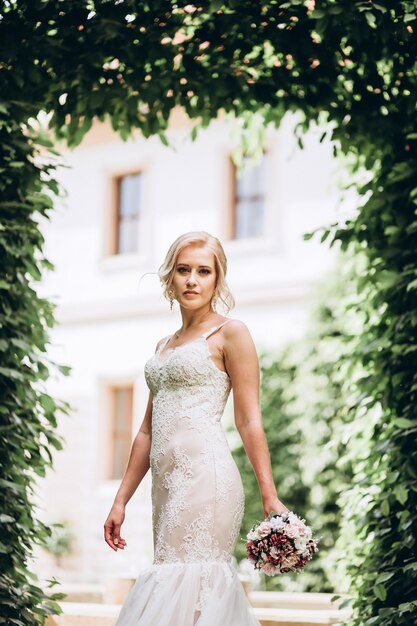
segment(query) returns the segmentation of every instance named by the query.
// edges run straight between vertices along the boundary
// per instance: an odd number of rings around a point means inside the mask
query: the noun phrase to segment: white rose
[[[300,539],[295,539],[294,542],[295,548],[298,550],[305,551],[307,543],[305,538],[298,538]]]
[[[272,530],[277,530],[284,527],[286,524],[282,519],[281,517],[275,517],[277,518],[273,518],[269,521]]]
[[[247,535],[247,539],[250,541],[252,541],[258,539],[258,535],[256,531],[252,530],[251,529]]]

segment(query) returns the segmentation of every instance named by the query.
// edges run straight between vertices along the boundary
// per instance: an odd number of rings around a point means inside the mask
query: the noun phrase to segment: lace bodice
[[[231,387],[229,375],[217,367],[212,359],[207,339],[212,333],[228,322],[225,322],[219,326],[215,326],[197,338],[173,348],[167,348],[165,357],[161,354],[172,335],[165,337],[162,341],[156,353],[145,363],[145,379],[155,398],[159,391],[181,389],[187,390],[191,387],[204,385],[208,389],[214,386],[223,388],[226,402]]]
[[[207,338],[225,324],[227,320],[221,324],[213,327],[196,339],[164,351],[170,337],[164,338],[157,351],[145,364],[145,379],[153,394],[152,427],[152,439],[150,461],[153,478],[154,527],[155,555],[156,562],[205,560],[209,557],[213,559],[230,560],[232,551],[243,513],[243,491],[239,472],[231,455],[221,423],[221,419],[231,388],[231,382],[227,373],[219,369],[212,359]],[[215,507],[227,504],[227,498],[235,487],[236,509],[228,512],[227,519],[231,516],[227,534],[223,533],[222,541],[218,543],[215,528],[221,509]],[[210,529],[211,543],[207,544],[207,532],[204,545],[200,545],[202,528]],[[181,536],[175,531],[181,528]]]

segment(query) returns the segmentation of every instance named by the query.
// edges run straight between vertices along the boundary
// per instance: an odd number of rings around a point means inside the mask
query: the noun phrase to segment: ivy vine
[[[416,619],[416,436],[417,216],[417,134],[414,127],[417,73],[416,2],[401,0],[293,0],[289,2],[241,0],[184,2],[123,0],[2,0],[0,7],[0,168],[1,352],[0,387],[3,399],[1,413],[2,511],[0,521],[2,559],[0,583],[3,623],[25,625],[45,615],[44,595],[25,566],[33,544],[48,533],[33,517],[30,492],[35,475],[42,475],[52,458],[51,450],[62,445],[55,433],[57,411],[67,409],[48,396],[41,384],[52,366],[46,359],[48,328],[54,324],[53,306],[38,297],[33,284],[50,265],[43,257],[39,218],[48,216],[58,190],[50,165],[42,164],[48,139],[34,132],[30,122],[41,110],[50,114],[50,128],[71,146],[79,144],[95,118],[107,119],[124,140],[138,127],[146,138],[157,133],[165,143],[170,114],[176,105],[184,108],[194,125],[193,137],[222,111],[238,116],[262,115],[265,124],[279,125],[287,110],[302,112],[298,138],[316,120],[326,118],[336,154],[350,155],[354,169],[365,168],[370,176],[357,187],[363,199],[357,216],[322,232],[321,240],[365,255],[367,263],[358,285],[358,303],[365,316],[365,330],[352,353],[352,362],[360,362],[364,372],[357,385],[356,419],[366,421],[369,410],[375,421],[369,434],[367,458],[352,455],[357,479],[353,485],[347,510],[355,536],[362,539],[353,551],[346,545],[354,601],[351,626],[409,624]]]

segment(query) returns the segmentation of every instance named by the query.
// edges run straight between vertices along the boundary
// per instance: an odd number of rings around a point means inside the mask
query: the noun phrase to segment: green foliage
[[[27,102],[53,113],[51,124],[71,145],[77,145],[91,126],[93,116],[103,119],[108,115],[115,130],[127,139],[132,128],[140,128],[146,137],[156,134],[164,135],[171,111],[177,105],[183,106],[189,116],[205,126],[222,110],[237,115],[262,112],[266,121],[278,125],[286,110],[304,111],[306,126],[323,111],[336,121],[335,134],[347,150],[369,153],[371,164],[388,143],[402,141],[403,127],[414,111],[412,95],[415,82],[416,41],[413,32],[416,22],[414,2],[383,0],[379,3],[345,0],[321,0],[314,11],[304,1],[254,3],[250,0],[221,2],[176,3],[159,0],[150,3],[127,0],[123,2],[75,0],[3,2],[1,33],[3,87],[9,101],[22,101],[22,86],[30,97]],[[381,124],[390,129],[389,135],[379,133]],[[372,136],[372,151],[367,141]]]
[[[303,112],[296,134],[302,146],[302,134],[314,121],[328,121],[335,154],[349,155],[353,173],[366,168],[368,183],[357,185],[363,199],[359,214],[344,224],[324,229],[321,240],[365,255],[366,263],[358,282],[358,296],[350,304],[364,312],[363,334],[352,344],[351,371],[363,371],[353,385],[359,392],[352,406],[352,440],[360,440],[351,455],[355,479],[346,504],[352,530],[349,537],[362,537],[358,545],[346,547],[354,606],[351,626],[405,626],[415,621],[417,570],[415,566],[416,495],[415,450],[416,357],[417,135],[414,128],[416,83],[417,21],[415,1],[405,0],[309,0],[253,2],[249,0],[203,1],[198,4],[100,0],[2,0],[0,15],[0,53],[1,225],[0,236],[2,308],[0,385],[5,398],[1,427],[5,429],[5,515],[2,525],[5,572],[1,589],[9,594],[10,624],[32,624],[29,614],[41,601],[41,594],[30,585],[25,562],[37,535],[29,504],[33,473],[42,475],[51,448],[60,445],[54,433],[57,406],[37,384],[48,376],[48,366],[42,357],[47,343],[46,327],[54,324],[52,306],[38,298],[29,280],[38,280],[46,262],[36,256],[42,244],[35,217],[46,215],[58,188],[33,161],[37,141],[27,130],[27,121],[41,110],[52,113],[51,127],[72,146],[78,145],[96,117],[109,117],[113,127],[125,140],[136,127],[147,137],[156,133],[166,142],[165,132],[172,108],[181,104],[198,126],[207,126],[221,111],[246,118],[249,127],[252,114],[277,127],[287,110]],[[370,427],[358,433],[354,424],[366,415]]]
[[[293,406],[302,434],[301,456],[299,460],[300,476],[308,491],[307,509],[304,516],[319,538],[319,552],[306,568],[304,575],[309,585],[308,590],[321,592],[344,591],[345,576],[343,567],[345,551],[336,549],[336,541],[339,535],[344,512],[339,498],[352,482],[352,468],[350,459],[346,455],[346,440],[345,429],[349,419],[348,407],[352,399],[351,382],[357,372],[350,370],[350,346],[352,339],[361,332],[361,321],[356,310],[348,312],[348,306],[355,289],[355,280],[357,272],[356,261],[345,254],[341,254],[335,269],[325,280],[317,291],[308,329],[305,335],[293,350],[297,374],[292,392],[294,397]]]
[[[45,544],[45,549],[56,558],[57,565],[60,565],[61,557],[71,552],[74,536],[73,532],[71,529],[71,523],[67,520],[63,520],[62,522],[53,524],[51,527],[51,534],[48,540]]]
[[[337,563],[344,560],[344,550],[336,548],[336,541],[340,533],[343,510],[339,502],[340,496],[352,482],[352,464],[346,453],[346,428],[350,422],[349,403],[353,400],[347,372],[350,366],[350,343],[361,330],[360,318],[356,310],[346,316],[346,306],[355,290],[356,261],[344,253],[339,260],[338,266],[318,289],[306,334],[299,340],[289,344],[276,354],[261,354],[261,407],[264,426],[271,455],[274,477],[279,496],[286,506],[305,519],[319,539],[319,551],[305,568],[302,576],[294,574],[264,579],[265,589],[324,592],[344,591],[344,570]],[[243,477],[246,496],[246,509],[242,528],[246,533],[254,522],[261,519],[260,496],[255,477],[242,444],[233,453]],[[244,541],[237,545],[236,554],[239,560],[245,556]]]
[[[1,421],[0,455],[1,477],[0,550],[1,554],[0,581],[1,624],[20,626],[34,623],[35,618],[43,624],[45,615],[59,611],[56,601],[64,596],[57,593],[50,594],[40,586],[35,576],[28,568],[28,558],[33,544],[45,544],[50,534],[49,527],[34,518],[32,499],[37,478],[45,475],[46,468],[52,464],[52,449],[62,448],[62,439],[55,433],[58,412],[67,412],[68,406],[53,399],[46,391],[44,382],[55,371],[66,373],[67,369],[47,359],[48,330],[53,324],[53,304],[37,296],[33,283],[39,280],[42,268],[51,269],[51,265],[41,254],[43,239],[39,230],[38,218],[47,217],[53,201],[45,190],[56,191],[52,167],[34,163],[38,153],[34,142],[49,144],[44,137],[35,138],[28,127],[23,135],[21,128],[8,117],[4,110],[0,114],[0,148],[3,174],[0,180],[0,264],[2,271],[0,283],[0,346],[1,362],[0,373]],[[49,586],[53,586],[57,581],[51,580]]]
[[[366,266],[358,285],[358,295],[354,303],[362,312],[364,319],[364,332],[352,348],[352,362],[362,364],[362,374],[356,383],[360,393],[352,412],[350,455],[353,461],[355,478],[344,499],[346,514],[344,532],[340,541],[345,542],[353,535],[356,539],[355,549],[347,554],[347,567],[351,581],[351,589],[360,596],[354,600],[355,624],[408,624],[414,622],[416,614],[415,593],[417,578],[416,570],[417,488],[416,458],[417,454],[417,425],[415,417],[417,356],[416,343],[417,311],[416,276],[417,222],[416,207],[417,173],[414,161],[397,160],[387,153],[381,161],[378,175],[360,190],[370,197],[355,222],[349,223],[341,234],[345,241],[348,235],[356,252],[360,249],[366,258]],[[336,229],[335,238],[341,237]],[[360,418],[367,415],[366,423]],[[362,430],[357,428],[361,420]]]

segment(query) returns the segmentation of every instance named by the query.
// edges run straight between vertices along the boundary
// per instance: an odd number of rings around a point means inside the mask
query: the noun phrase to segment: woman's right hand
[[[123,549],[127,544],[125,540],[120,535],[121,527],[125,517],[125,507],[122,505],[113,504],[113,505],[107,518],[104,525],[104,537],[106,542],[113,550],[117,551],[118,548]]]

